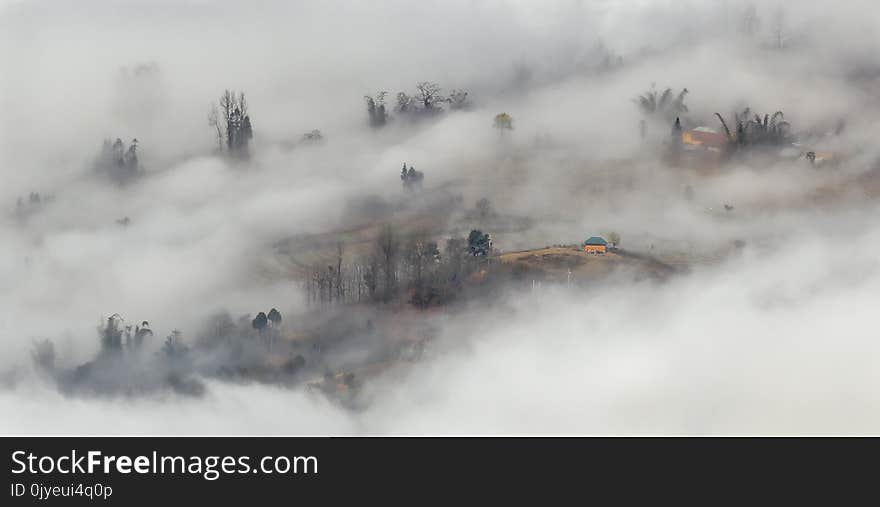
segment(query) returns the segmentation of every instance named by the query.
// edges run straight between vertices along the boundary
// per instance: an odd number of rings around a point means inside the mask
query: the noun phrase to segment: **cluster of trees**
[[[309,143],[319,143],[324,141],[324,137],[322,132],[318,129],[314,129],[302,135],[302,142]]]
[[[413,166],[407,168],[406,163],[404,163],[400,173],[400,177],[404,189],[412,191],[413,190],[420,190],[421,188],[424,177],[424,173],[420,171],[415,170]]]
[[[107,175],[114,181],[121,184],[126,183],[134,179],[139,173],[139,163],[137,153],[138,141],[135,137],[127,147],[120,138],[116,138],[112,143],[109,139],[105,139],[95,163],[96,170]]]
[[[735,113],[733,125],[735,130],[731,130],[728,124],[720,113],[714,113],[720,122],[729,141],[729,147],[735,151],[760,146],[780,146],[791,141],[791,130],[789,122],[785,121],[783,112],[779,111],[762,116],[758,114],[752,115],[749,107],[740,113]]]
[[[261,333],[269,329],[275,328],[276,329],[281,327],[282,317],[278,309],[273,308],[267,313],[259,312],[252,322],[252,327]]]
[[[355,276],[348,278],[343,278],[343,245],[340,241],[337,245],[337,256],[335,265],[327,265],[326,270],[317,265],[312,267],[310,276],[306,282],[307,299],[309,303],[315,302],[328,303],[335,301],[345,301],[347,294],[349,298],[354,292],[354,278],[363,279],[363,274],[359,273]],[[357,289],[359,301],[362,286],[358,285]]]
[[[114,314],[107,318],[106,322],[101,324],[98,329],[100,340],[100,349],[102,354],[107,355],[120,353],[124,350],[137,350],[141,348],[145,340],[153,336],[153,333],[147,321],[142,321],[141,323],[134,326],[125,323],[124,319],[118,314]]]
[[[496,215],[490,200],[487,198],[483,197],[476,202],[475,208],[477,212],[477,216],[484,219]]]
[[[460,291],[467,276],[476,269],[479,260],[492,256],[492,245],[490,235],[478,230],[471,231],[467,238],[448,238],[442,248],[438,243],[423,234],[416,234],[407,238],[401,238],[390,225],[385,225],[380,231],[369,254],[351,263],[344,263],[342,244],[338,246],[336,263],[325,268],[315,264],[305,285],[307,300],[311,303],[381,302],[390,303],[405,295],[406,301],[420,307],[448,302]]]
[[[773,13],[768,27],[767,40],[767,46],[772,49],[781,50],[785,49],[788,45],[790,39],[786,19],[785,12],[782,6],[778,6]],[[744,10],[740,18],[739,29],[740,33],[747,38],[753,39],[762,35],[762,21],[759,17],[757,7],[753,4],[749,4]]]
[[[591,51],[591,60],[599,62],[593,67],[595,71],[600,73],[612,71],[623,66],[624,64],[624,57],[616,53],[610,48],[600,41],[598,41]]]
[[[30,192],[26,198],[21,196],[18,197],[16,201],[15,216],[20,219],[23,219],[32,213],[36,212],[41,209],[44,205],[52,200],[54,196],[44,196],[37,192]]]
[[[51,340],[35,341],[31,351],[32,358],[37,370],[53,379],[63,393],[85,393],[106,395],[147,393],[159,389],[170,388],[183,394],[198,395],[204,391],[204,386],[197,380],[191,377],[193,371],[191,358],[188,354],[188,349],[183,343],[182,334],[176,330],[169,335],[159,354],[151,355],[140,353],[153,333],[146,320],[134,325],[127,324],[119,314],[113,314],[97,327],[100,348],[96,358],[69,369],[55,367],[55,348]]]
[[[252,327],[256,330],[259,336],[264,339],[270,350],[273,346],[279,337],[281,328],[282,318],[281,314],[276,308],[272,308],[268,313],[259,312],[251,323]]]
[[[380,91],[374,96],[365,95],[365,97],[370,126],[375,128],[384,126],[387,122],[389,118],[386,106],[386,101],[387,91]]]
[[[185,358],[189,351],[189,347],[184,343],[182,331],[174,329],[166,338],[163,344],[162,351],[166,358],[174,360],[177,360]]]
[[[305,365],[305,358],[290,351],[288,360],[278,367],[268,363],[269,354],[276,354],[274,344],[280,333],[282,318],[279,310],[272,308],[266,313],[260,312],[252,320],[250,315],[242,316],[236,323],[226,312],[212,319],[191,347],[185,343],[182,331],[175,329],[159,344],[150,344],[153,333],[147,320],[133,325],[128,323],[118,314],[112,315],[98,325],[99,351],[93,359],[72,368],[56,368],[56,352],[52,340],[34,341],[30,352],[36,369],[56,382],[60,390],[65,393],[110,395],[147,393],[167,389],[188,395],[201,395],[205,388],[198,376],[217,376],[242,375],[263,380],[291,382]]]
[[[208,119],[209,125],[215,129],[218,152],[225,153],[231,158],[240,159],[247,159],[249,155],[249,144],[253,136],[253,130],[251,120],[249,116],[247,101],[243,92],[236,93],[227,89],[221,96],[218,105],[212,105]]]
[[[286,350],[287,359],[277,367],[269,364],[270,355],[277,358],[285,354],[285,349],[298,348],[289,342],[281,343],[282,315],[275,307],[266,312],[260,312],[254,317],[248,314],[233,318],[226,310],[211,317],[198,335],[195,344],[197,350],[212,358],[211,362],[204,363],[201,368],[202,374],[227,378],[242,376],[273,382],[290,382],[306,365],[306,358],[294,350]]]
[[[450,110],[465,110],[471,107],[468,91],[460,89],[453,89],[448,95],[444,95],[441,86],[428,80],[417,83],[415,92],[411,94],[401,91],[396,94],[393,109],[398,115],[432,115],[443,111],[446,104]],[[376,128],[383,127],[391,118],[389,114],[387,101],[388,91],[381,91],[373,95],[364,95],[370,126]]]

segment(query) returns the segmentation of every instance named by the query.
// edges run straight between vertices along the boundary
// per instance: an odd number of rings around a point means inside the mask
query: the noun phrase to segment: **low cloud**
[[[676,7],[663,2],[557,2],[539,9],[529,2],[335,4],[93,1],[72,7],[57,1],[0,2],[0,107],[0,208],[0,353],[2,433],[321,434],[866,433],[876,426],[871,303],[880,283],[874,253],[880,245],[875,185],[878,70],[868,13],[878,11],[872,3],[788,2],[754,8],[760,22],[752,32],[742,27],[750,2],[695,1]],[[346,260],[361,254],[358,232],[394,218],[431,221],[439,241],[475,227],[467,214],[485,197],[507,226],[491,230],[495,248],[510,251],[581,243],[587,236],[615,231],[632,254],[656,257],[676,272],[667,281],[637,280],[626,269],[583,285],[507,285],[483,300],[413,317],[430,330],[430,348],[420,361],[373,378],[363,388],[364,405],[353,410],[306,389],[304,378],[293,388],[199,377],[205,395],[193,397],[160,390],[143,396],[69,396],[33,368],[34,341],[52,340],[59,365],[72,371],[98,356],[98,327],[116,312],[132,322],[148,320],[155,335],[151,355],[176,328],[192,346],[210,316],[227,310],[232,319],[277,307],[291,327],[335,333],[353,329],[350,343],[325,360],[328,370],[386,353],[361,328],[394,324],[383,310],[317,310],[309,304],[300,265],[327,261],[284,251],[319,236],[351,238]],[[669,166],[661,155],[671,127],[666,119],[647,122],[645,140],[640,135],[641,112],[633,101],[653,85],[656,90],[688,88],[686,122],[720,128],[714,112],[729,117],[747,107],[760,116],[782,110],[795,131],[820,149],[845,156],[835,168],[810,167],[804,160],[764,154],[738,159],[711,173]],[[469,92],[470,108],[415,121],[398,112],[383,129],[370,129],[363,97],[387,89],[390,109],[397,91],[411,92],[424,80]],[[220,157],[207,113],[225,88],[246,91],[255,131],[248,162]],[[104,139],[138,140],[141,177],[121,187],[93,170]],[[424,193],[408,198],[397,177],[404,162],[425,173]],[[513,131],[493,130],[493,117],[504,110],[513,117]],[[774,26],[781,24],[785,45],[774,48]],[[322,142],[303,140],[313,128],[322,131]]]

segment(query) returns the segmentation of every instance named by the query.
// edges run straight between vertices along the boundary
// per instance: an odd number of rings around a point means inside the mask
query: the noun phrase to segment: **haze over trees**
[[[783,10],[782,6],[779,6],[774,13],[771,23],[771,36],[773,48],[779,50],[785,49],[788,42],[785,11]]]
[[[253,137],[253,129],[244,92],[235,93],[227,89],[221,96],[218,105],[213,105],[209,114],[208,123],[214,130],[216,138],[218,152],[224,153],[230,158],[242,160],[250,157],[249,144]]]
[[[614,231],[611,231],[606,234],[607,241],[611,244],[612,248],[617,248],[620,243],[621,239],[620,234]]]
[[[472,230],[469,234],[467,241],[468,243],[468,249],[472,257],[488,257],[492,251],[491,240],[488,233],[484,233],[480,230]]]
[[[463,89],[453,89],[448,96],[444,96],[442,88],[436,82],[428,81],[417,82],[414,93],[400,91],[395,95],[393,109],[397,116],[410,119],[433,117],[444,111],[444,104],[448,105],[450,111],[465,111],[472,107],[468,91]],[[374,95],[368,95],[364,96],[370,126],[374,128],[380,128],[386,125],[392,118],[388,112],[387,91],[381,91]]]
[[[497,114],[494,118],[493,123],[493,127],[499,131],[499,135],[503,136],[505,132],[513,130],[513,120],[512,116],[505,112]]]
[[[386,101],[387,91],[380,91],[374,96],[365,95],[365,98],[369,120],[369,125],[374,128],[379,128],[384,126],[388,120],[388,114],[386,108]]]
[[[736,150],[764,146],[780,146],[791,141],[791,128],[789,122],[785,121],[783,112],[779,111],[762,116],[756,113],[753,117],[750,107],[739,113],[734,113],[733,123],[734,129],[733,131],[720,113],[715,113],[729,141],[729,146]]]
[[[477,201],[475,207],[477,211],[479,217],[484,219],[489,217],[495,214],[495,213],[490,200],[486,196]]]
[[[137,350],[141,348],[146,340],[153,336],[153,333],[149,326],[149,322],[145,321],[133,326],[126,324],[123,318],[118,314],[112,314],[98,329],[100,337],[100,349],[103,354],[115,354],[120,353],[126,350]]]
[[[42,210],[46,205],[54,200],[54,196],[50,195],[44,195],[39,192],[31,191],[26,198],[23,196],[17,196],[14,214],[15,218],[21,221],[25,220],[30,216]]]
[[[207,379],[215,395],[205,401],[293,407],[258,430],[320,418],[300,394],[251,387],[251,383],[299,386],[324,377],[332,391],[350,391],[371,381],[365,370],[396,373],[398,344],[436,336],[437,374],[444,377],[427,390],[388,385],[415,400],[479,387],[493,375],[460,375],[453,355],[442,356],[459,345],[467,351],[471,334],[492,337],[486,359],[505,366],[490,371],[501,376],[530,374],[518,361],[537,357],[563,375],[585,362],[605,363],[594,330],[615,338],[609,342],[639,345],[633,326],[614,326],[635,312],[641,300],[682,317],[703,303],[681,288],[727,294],[710,302],[719,310],[747,312],[764,306],[796,322],[788,307],[862,308],[833,300],[846,291],[850,275],[871,267],[875,198],[880,195],[880,152],[871,140],[880,109],[877,41],[864,36],[878,10],[840,3],[822,11],[814,1],[788,10],[782,23],[769,4],[649,1],[651,7],[617,6],[625,2],[571,2],[540,10],[538,23],[532,6],[366,6],[344,12],[377,14],[377,23],[340,19],[338,8],[271,0],[258,8],[224,0],[207,15],[205,8],[171,9],[158,3],[143,20],[138,9],[121,6],[76,16],[76,26],[51,9],[15,6],[22,14],[2,18],[10,49],[9,93],[4,95],[9,128],[0,138],[7,220],[0,220],[0,278],[9,283],[2,305],[15,317],[0,325],[9,356],[0,366],[0,384],[55,381],[65,395],[112,394],[126,400],[165,391],[197,392],[187,379]],[[384,410],[419,405],[384,397],[383,388],[367,416],[345,412],[358,431],[401,424]],[[598,393],[595,399],[644,400],[642,385],[606,381],[590,369],[595,384],[624,391]],[[564,382],[527,384],[547,398],[584,390],[576,372]],[[27,400],[39,388],[0,393],[0,401],[24,393],[22,414],[61,400],[64,411],[79,404],[57,398]],[[761,312],[743,318],[752,332],[728,337],[732,348],[772,328]],[[601,234],[613,250],[606,256],[586,256],[580,240]],[[658,312],[652,330],[669,335],[690,332]],[[83,29],[90,43],[69,46],[47,43]],[[163,67],[135,66],[117,73],[118,62],[154,57]],[[773,385],[771,374],[748,386],[719,378],[709,384],[744,388]],[[158,33],[150,25],[168,20],[154,44],[120,34]],[[480,395],[503,404],[508,380]],[[146,412],[177,404],[175,395],[142,404]],[[562,336],[533,347],[528,335]],[[683,356],[699,368],[718,358]],[[572,414],[563,401],[549,406],[548,412]],[[246,83],[248,98],[224,84]],[[410,366],[414,385],[426,369]],[[765,362],[769,373],[784,353]],[[800,261],[799,272],[788,272],[790,260]],[[727,418],[709,416],[707,429]]]
[[[440,243],[425,232],[419,231],[403,236],[390,223],[380,227],[368,254],[345,259],[340,248],[335,265],[314,266],[304,285],[308,302],[322,305],[354,303],[377,303],[390,304],[407,303],[419,308],[450,303],[463,291],[465,278],[478,268],[478,259],[493,255],[489,234],[474,230],[468,237],[449,237],[441,250]]]
[[[683,88],[676,96],[671,88],[667,88],[660,94],[653,83],[649,90],[635,99],[633,99],[644,116],[651,118],[657,118],[667,124],[688,111],[688,107],[684,103],[686,97],[689,92],[687,88]]]
[[[422,183],[424,179],[424,174],[420,171],[415,170],[413,166],[407,168],[406,163],[404,163],[400,173],[400,177],[404,189],[410,191],[420,190],[422,187]]]
[[[306,143],[322,143],[325,139],[323,134],[319,129],[314,129],[310,131],[305,133],[304,133],[302,137],[302,141]]]
[[[469,100],[467,91],[459,89],[453,89],[447,100],[449,104],[450,110],[456,111],[461,110],[466,110],[470,109],[472,105]]]
[[[140,167],[137,153],[138,143],[138,139],[133,139],[127,147],[120,138],[116,138],[114,142],[109,139],[104,141],[98,156],[95,162],[95,167],[96,171],[107,177],[112,181],[119,184],[123,184],[131,182],[139,175]]]
[[[761,21],[758,16],[755,4],[749,4],[745,9],[741,17],[739,29],[742,34],[750,38],[755,37],[760,31],[761,25]]]
[[[432,113],[442,111],[442,104],[445,100],[441,93],[441,87],[435,82],[424,81],[417,83],[416,87],[417,91],[414,97],[422,111],[426,113]]]

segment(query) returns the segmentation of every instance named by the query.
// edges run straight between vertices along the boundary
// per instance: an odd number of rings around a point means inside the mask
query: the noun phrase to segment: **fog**
[[[879,9],[870,2],[602,1],[373,2],[87,1],[0,1],[0,287],[0,433],[13,434],[709,434],[871,433],[878,423],[873,310],[880,285],[876,252],[880,244],[880,152],[873,138],[880,124]],[[344,262],[354,269],[373,239],[358,237],[391,222],[439,242],[482,227],[498,254],[580,243],[590,236],[619,233],[621,253],[664,265],[663,279],[643,275],[647,264],[623,263],[605,275],[558,283],[499,283],[452,304],[420,307],[401,301],[316,304],[307,289],[310,264],[334,264],[336,243],[345,243]],[[70,379],[100,366],[99,328],[115,313],[132,324],[147,320],[155,336],[135,362],[150,382],[167,372],[149,372],[166,336],[178,329],[193,352],[223,311],[234,321],[273,308],[285,315],[282,335],[306,356],[306,371],[283,381],[217,375],[231,349],[221,348],[190,359],[199,395],[165,387],[79,392]],[[835,153],[834,166],[817,166],[777,149],[744,153],[707,172],[666,162],[671,119],[644,115],[636,100],[653,86],[686,94],[685,127],[720,126],[714,112],[728,118],[748,107],[761,117],[783,110],[801,149]],[[375,335],[428,344],[417,360],[399,361],[359,385],[355,408],[308,388],[313,377],[372,364],[389,346]],[[207,118],[225,89],[244,91],[255,128],[245,160],[222,153]],[[391,110],[398,90],[412,95],[422,80],[468,92],[468,106],[420,118]],[[103,140],[137,138],[137,177],[120,185],[96,170]],[[385,90],[391,118],[382,128],[370,128],[364,98]],[[33,360],[36,342],[51,340],[57,369],[74,373],[47,375]],[[408,193],[398,178],[404,162],[425,173],[422,191]],[[473,219],[474,202],[491,200],[495,221]],[[130,382],[117,364],[93,384]],[[264,353],[251,344],[235,350],[237,365]],[[513,116],[512,131],[492,127],[500,111]],[[324,138],[313,143],[302,136],[316,128]]]

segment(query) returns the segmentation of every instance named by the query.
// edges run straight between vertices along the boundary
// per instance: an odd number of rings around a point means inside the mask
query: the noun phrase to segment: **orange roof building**
[[[682,133],[682,142],[685,147],[696,149],[701,148],[713,151],[723,151],[727,145],[728,141],[727,137],[716,130],[709,127],[698,127]]]

